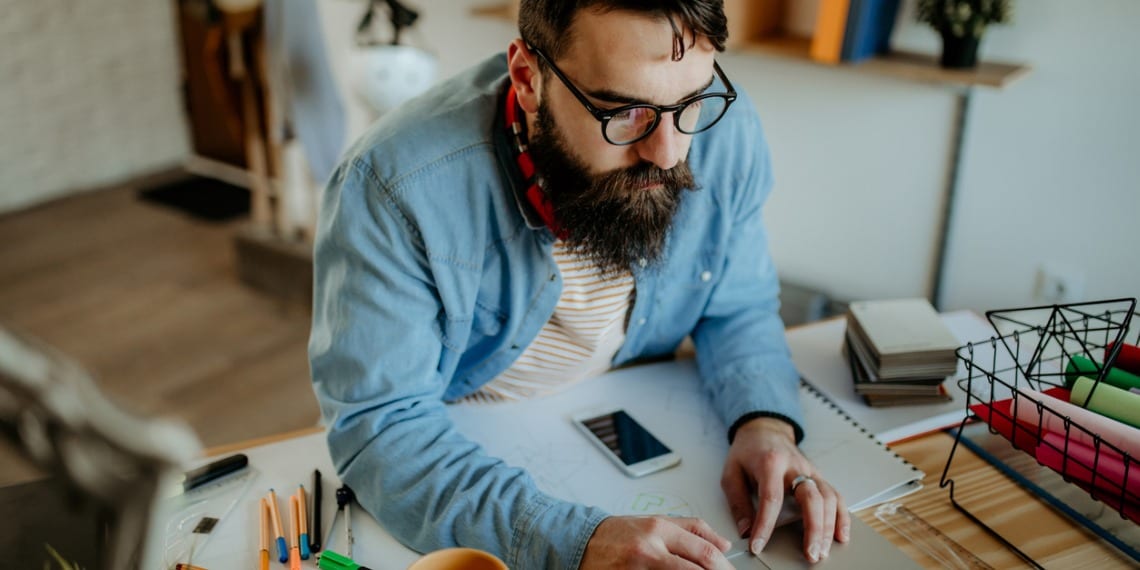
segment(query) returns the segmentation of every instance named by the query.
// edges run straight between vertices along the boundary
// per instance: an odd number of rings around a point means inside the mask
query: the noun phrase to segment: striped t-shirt
[[[553,246],[553,255],[562,276],[563,289],[552,316],[536,337],[510,368],[467,398],[468,401],[501,401],[533,398],[558,391],[577,381],[598,375],[610,369],[612,359],[624,342],[627,315],[634,291],[634,279],[628,271],[616,277],[602,277],[592,261],[574,253],[561,239]]]

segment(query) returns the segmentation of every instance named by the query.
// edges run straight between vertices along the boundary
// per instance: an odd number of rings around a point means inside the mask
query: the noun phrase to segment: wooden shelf
[[[507,3],[501,3],[497,4],[492,4],[473,7],[471,10],[472,15],[479,17],[484,17],[503,20],[510,22],[513,16],[511,6]]]
[[[1014,63],[990,62],[980,62],[976,68],[965,70],[944,69],[938,64],[937,56],[898,51],[878,56],[856,63],[827,64],[813,60],[809,54],[810,39],[788,36],[783,36],[748,42],[729,50],[733,52],[757,54],[780,57],[812,64],[890,77],[909,81],[929,83],[958,88],[980,86],[1000,89],[1025,76],[1030,70],[1030,66]],[[476,16],[511,21],[513,12],[507,2],[474,7],[471,13]]]
[[[809,54],[810,39],[797,37],[777,37],[745,44],[734,50],[744,53],[753,53],[797,60],[812,64],[880,75],[911,81],[932,83],[965,88],[975,86],[1002,88],[1027,75],[1031,68],[1027,65],[997,62],[980,62],[976,68],[961,70],[946,69],[938,65],[937,56],[897,51],[867,59],[856,63],[827,64],[813,60]]]

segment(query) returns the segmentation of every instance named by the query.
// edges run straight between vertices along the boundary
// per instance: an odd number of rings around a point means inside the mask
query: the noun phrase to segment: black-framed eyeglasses
[[[603,137],[611,144],[621,146],[636,143],[651,134],[659,124],[662,113],[672,113],[675,126],[680,133],[695,134],[709,129],[721,119],[737,95],[732,85],[718,64],[714,60],[714,69],[727,92],[702,93],[686,99],[674,105],[660,106],[647,103],[635,103],[611,109],[600,109],[594,106],[542,50],[530,45],[532,51],[538,55],[594,118],[601,123]]]

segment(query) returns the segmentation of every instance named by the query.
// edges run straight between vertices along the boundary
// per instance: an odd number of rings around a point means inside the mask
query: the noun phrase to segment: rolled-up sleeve
[[[798,393],[799,377],[791,358],[779,312],[779,284],[775,266],[769,253],[767,235],[762,220],[762,207],[773,186],[770,154],[756,113],[750,109],[744,125],[748,134],[747,144],[743,145],[743,173],[738,184],[727,192],[732,198],[722,206],[732,211],[733,221],[729,234],[724,271],[693,334],[702,381],[724,421],[731,426],[746,416],[757,415],[776,417],[789,422],[795,429],[797,441],[803,438],[803,422]],[[751,106],[746,99],[739,104]]]
[[[498,555],[514,568],[576,568],[588,541],[605,512],[554,498],[539,491],[527,473],[488,455],[454,428],[442,399],[448,381],[439,370],[444,348],[440,322],[448,320],[436,288],[436,277],[413,212],[406,211],[369,168],[361,162],[347,162],[335,172],[325,192],[315,243],[313,323],[309,351],[314,388],[329,430],[328,445],[340,478],[354,490],[361,504],[400,542],[420,552],[458,545],[479,548]]]

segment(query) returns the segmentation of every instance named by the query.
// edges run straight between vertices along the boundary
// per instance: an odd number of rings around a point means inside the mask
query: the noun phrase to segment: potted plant
[[[1000,24],[1009,22],[1012,15],[1012,0],[918,0],[917,9],[917,17],[919,21],[927,23],[941,34],[943,41],[943,50],[941,58],[941,66],[948,68],[973,68],[977,62],[977,49],[983,34],[989,24]]]

